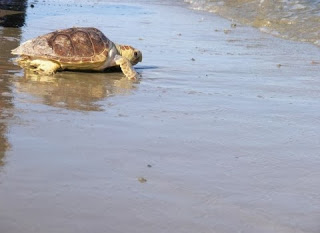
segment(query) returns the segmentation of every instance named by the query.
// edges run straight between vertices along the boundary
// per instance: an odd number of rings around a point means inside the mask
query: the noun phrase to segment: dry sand
[[[26,26],[21,29],[0,28],[1,45],[0,90],[0,145],[11,145],[0,152],[0,233],[61,233],[116,232],[144,233],[148,232],[205,233],[318,233],[320,229],[320,128],[319,105],[320,89],[319,66],[311,61],[319,61],[320,49],[311,45],[281,40],[240,25],[233,29],[230,22],[210,14],[189,10],[185,5],[139,1],[90,4],[84,1],[68,5],[59,1],[53,3],[39,2],[27,10]],[[142,50],[144,61],[136,67],[142,77],[140,83],[133,84],[122,79],[121,73],[94,74],[61,73],[50,79],[24,77],[22,72],[11,64],[10,49],[22,41],[52,30],[71,26],[94,26],[102,30],[113,41],[130,44]]]

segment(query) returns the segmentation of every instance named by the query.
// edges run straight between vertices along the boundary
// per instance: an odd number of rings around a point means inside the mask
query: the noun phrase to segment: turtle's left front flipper
[[[128,59],[119,55],[116,55],[114,60],[117,65],[120,65],[120,67],[125,76],[130,80],[137,80],[138,76],[138,74],[134,69],[132,65]]]

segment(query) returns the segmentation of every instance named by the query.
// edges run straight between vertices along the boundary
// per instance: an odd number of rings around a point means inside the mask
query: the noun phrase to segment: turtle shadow
[[[153,65],[148,66],[140,65],[134,68],[137,70],[149,70],[158,69],[162,67],[156,66],[151,66]]]
[[[82,72],[74,72],[67,71],[63,72],[59,72],[54,75],[48,76],[25,72],[24,76],[17,79],[16,83],[16,87],[19,92],[27,93],[34,97],[43,104],[59,108],[77,111],[104,111],[105,107],[104,100],[110,97],[120,95],[130,95],[132,91],[135,87],[135,83],[131,82],[120,73],[113,72],[108,73]]]

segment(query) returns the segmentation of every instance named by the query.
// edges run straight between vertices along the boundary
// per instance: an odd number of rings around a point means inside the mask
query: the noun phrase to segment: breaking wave
[[[313,43],[314,44],[320,46],[320,0],[186,0],[184,1],[190,3],[193,9],[209,11],[238,22],[256,27],[263,31],[283,38]]]

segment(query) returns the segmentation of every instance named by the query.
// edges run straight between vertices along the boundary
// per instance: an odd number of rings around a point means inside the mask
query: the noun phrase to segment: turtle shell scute
[[[71,29],[60,30],[55,32],[51,34],[50,38],[48,38],[48,45],[52,48],[55,57],[59,58],[60,61],[65,62],[89,62],[94,61],[96,56],[102,53],[106,55],[108,54],[109,46],[109,42],[108,38],[104,36],[102,32],[94,28],[69,28]]]

